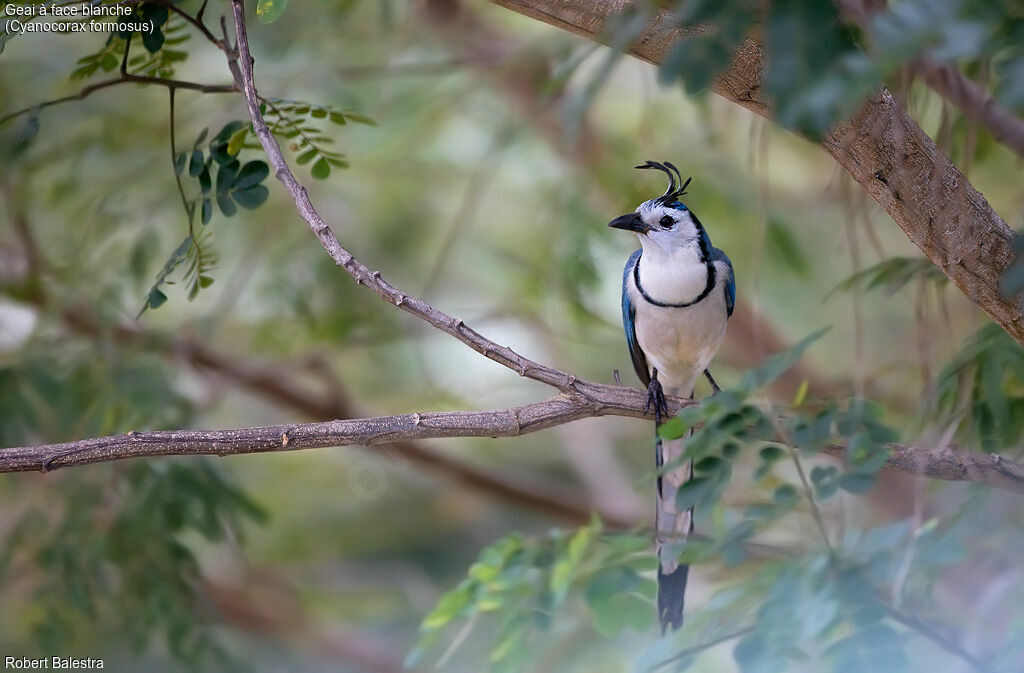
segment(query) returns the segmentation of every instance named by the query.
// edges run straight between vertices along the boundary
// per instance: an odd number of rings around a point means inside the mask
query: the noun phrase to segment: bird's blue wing
[[[730,318],[732,316],[735,304],[736,288],[734,269],[731,261],[723,251],[717,248],[713,248],[711,258],[713,262],[722,261],[728,266],[728,275],[725,279],[725,293],[727,310],[727,314]]]
[[[642,250],[636,250],[628,259],[623,272],[622,295],[622,315],[625,334],[631,358],[636,374],[645,387],[650,384],[650,375],[645,356],[637,340],[635,328],[635,308],[630,298],[627,290],[629,277],[632,272],[633,267],[638,261],[641,255]]]

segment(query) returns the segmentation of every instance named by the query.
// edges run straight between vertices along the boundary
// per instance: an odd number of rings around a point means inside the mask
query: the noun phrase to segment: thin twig
[[[885,603],[880,603],[884,608],[891,618],[916,632],[948,652],[964,660],[980,673],[993,673],[993,669],[983,660],[967,651],[957,643],[939,632],[936,628],[914,615],[905,612]]]
[[[663,660],[654,666],[651,670],[657,670],[674,662],[688,658],[729,641],[742,637],[754,631],[754,626],[749,626],[711,640],[682,650],[673,656]]]
[[[179,194],[188,219],[188,226],[189,236],[193,235],[193,223],[195,208],[195,204],[190,205],[189,201],[185,194],[179,171],[177,165],[175,131],[175,90],[173,87],[169,89],[169,115],[170,137],[171,164]]]
[[[809,503],[815,522],[830,554],[836,554],[830,540],[821,510],[815,498],[811,487],[796,451],[785,429],[776,417],[770,416],[776,431],[787,447],[789,454],[798,474],[806,498]]]
[[[223,50],[223,46],[219,40],[208,30],[202,21],[202,16],[207,5],[205,1],[195,17],[192,16],[173,3],[168,0],[156,0],[157,3],[177,14],[194,27],[210,42],[219,49]]]
[[[74,94],[46,101],[14,111],[0,118],[0,125],[28,113],[68,102],[84,99],[94,92],[114,86],[131,83],[150,84],[171,88],[194,90],[203,93],[234,93],[238,90],[232,85],[219,85],[205,84],[188,81],[127,74],[122,74],[118,78],[107,80],[87,86]]]

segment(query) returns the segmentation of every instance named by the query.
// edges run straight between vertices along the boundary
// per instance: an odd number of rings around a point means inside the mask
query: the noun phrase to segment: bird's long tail
[[[688,576],[689,566],[678,562],[678,558],[684,544],[693,527],[693,508],[681,511],[676,508],[676,494],[679,488],[692,478],[692,461],[688,461],[661,475],[661,466],[675,462],[683,455],[683,443],[689,432],[685,437],[677,440],[658,440],[656,451],[656,463],[659,473],[657,480],[657,503],[655,525],[655,543],[658,560],[657,582],[658,586],[657,607],[663,634],[669,629],[676,630],[682,626],[684,599]]]

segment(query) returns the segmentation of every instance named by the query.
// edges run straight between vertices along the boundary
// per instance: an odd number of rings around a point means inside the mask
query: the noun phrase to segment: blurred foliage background
[[[866,493],[832,489],[813,504],[783,487],[797,479],[792,464],[762,450],[729,455],[731,480],[699,512],[697,530],[714,542],[691,571],[687,627],[676,637],[656,637],[647,536],[653,488],[650,423],[607,417],[509,440],[468,440],[208,459],[158,459],[0,477],[0,654],[101,656],[109,668],[396,671],[424,633],[436,641],[409,661],[424,670],[628,671],[689,666],[698,671],[973,670],[935,640],[984,655],[991,670],[1014,671],[1024,665],[1021,510],[1015,496],[963,484],[925,483],[882,472]],[[743,372],[818,328],[832,326],[793,367],[750,395],[760,403],[844,410],[872,400],[863,428],[883,423],[909,443],[960,445],[1020,458],[1024,373],[1019,348],[926,262],[891,220],[816,145],[703,91],[730,40],[678,56],[661,71],[481,1],[296,2],[272,24],[249,23],[259,90],[308,123],[311,145],[279,128],[300,179],[343,245],[393,283],[526,355],[591,380],[633,382],[619,322],[620,268],[637,243],[604,224],[664,188],[660,181],[631,167],[645,159],[671,160],[693,179],[687,202],[737,268],[739,303],[714,372],[724,388],[742,387]],[[202,168],[217,174],[216,141],[230,141],[247,115],[241,96],[177,91],[174,136],[201,250],[181,247],[191,230],[176,187],[167,90],[133,83],[20,117],[0,127],[0,440],[4,446],[63,441],[137,429],[230,427],[429,410],[503,408],[550,394],[381,301],[334,267],[278,185],[204,213]],[[994,49],[993,30],[1018,51],[1022,11],[1010,2],[979,14],[908,1],[892,4],[895,18],[927,10],[917,33],[881,24],[878,50],[906,49],[888,60],[852,61],[843,47],[817,57],[823,71],[788,79],[810,102],[786,99],[781,121],[814,136],[868,92],[863,83],[885,77],[910,111],[1013,228],[1024,226],[1024,174],[1018,157],[901,67],[926,48],[974,73],[990,66],[1001,103],[1019,110],[1022,82],[1017,52]],[[0,59],[0,115],[77,91],[117,67],[120,51],[102,35],[6,34]],[[223,55],[171,15],[160,49],[133,47],[147,72],[210,84],[230,83]],[[781,3],[768,35],[813,33],[816,2]],[[876,587],[905,621],[861,604],[866,587]],[[690,20],[734,21],[713,3],[696,3]],[[235,142],[242,164],[262,157],[245,133]],[[818,508],[841,561],[828,554],[812,515]],[[833,478],[835,460],[812,458],[819,485]],[[942,635],[929,639],[907,614],[925,617]],[[738,538],[736,524],[753,519],[771,523]],[[785,71],[768,80],[773,96],[786,94]],[[98,67],[68,79],[89,53]],[[182,262],[154,286],[177,250]],[[207,24],[228,6],[214,1]]]

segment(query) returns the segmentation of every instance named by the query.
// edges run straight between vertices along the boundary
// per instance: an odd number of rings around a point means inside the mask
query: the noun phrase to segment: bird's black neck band
[[[638,257],[633,269],[633,279],[637,288],[644,300],[653,305],[666,308],[682,308],[692,306],[700,302],[710,294],[716,283],[717,270],[710,256],[710,250],[706,250],[707,245],[701,239],[700,246],[700,260],[706,267],[706,284],[701,293],[691,301],[678,303],[662,302],[651,297],[643,288],[640,282],[639,268],[642,255]]]

